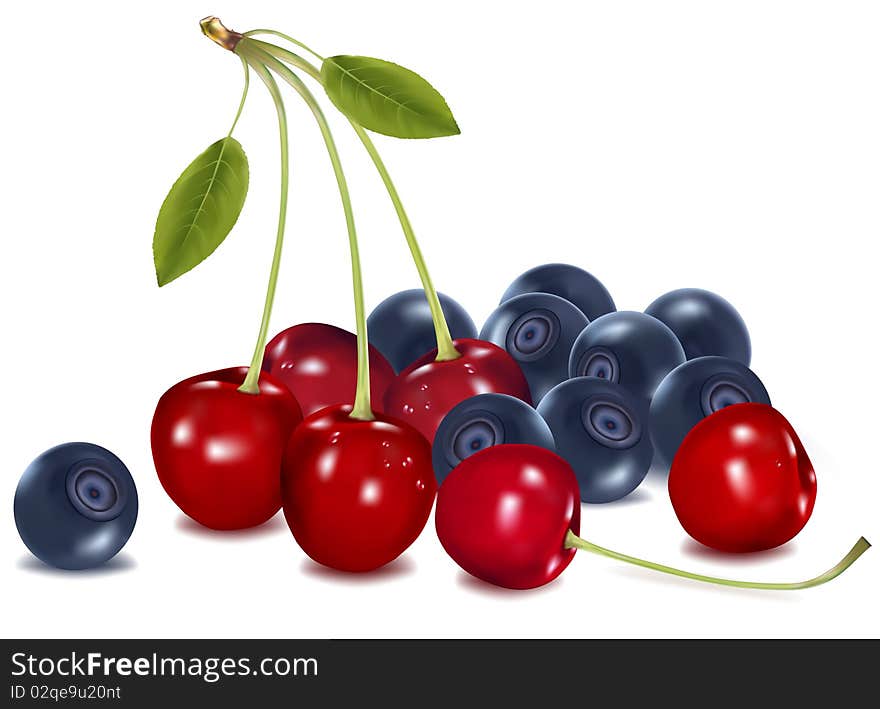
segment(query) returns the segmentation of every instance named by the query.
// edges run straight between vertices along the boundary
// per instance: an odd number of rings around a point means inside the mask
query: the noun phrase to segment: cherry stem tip
[[[210,16],[203,18],[200,22],[200,26],[203,33],[219,45],[230,51],[234,52],[238,42],[243,38],[240,33],[227,29],[220,20],[220,19],[214,16]]]

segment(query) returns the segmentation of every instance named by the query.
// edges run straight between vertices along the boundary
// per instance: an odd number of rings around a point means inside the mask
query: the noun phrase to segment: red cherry
[[[847,555],[834,567],[813,579],[791,583],[741,581],[703,575],[654,563],[604,548],[579,537],[580,496],[576,478],[568,464],[556,454],[538,446],[507,444],[488,448],[465,459],[445,479],[439,490],[435,518],[437,534],[445,550],[465,571],[490,583],[514,589],[529,589],[551,582],[566,568],[577,549],[679,577],[720,585],[771,590],[791,590],[808,588],[828,582],[842,573],[871,546],[864,538],[859,539]]]
[[[565,546],[568,531],[578,534],[580,518],[580,493],[576,477],[567,462],[553,452],[535,446],[508,444],[488,448],[462,461],[444,481],[439,490],[435,520],[438,537],[447,553],[467,572],[490,583],[513,589],[533,588],[551,582],[568,566],[576,551]]]
[[[245,367],[237,367],[194,376],[173,386],[159,400],[152,422],[151,440],[154,463],[162,486],[183,512],[201,524],[217,530],[241,529],[260,525],[272,517],[281,506],[280,491],[281,460],[285,444],[294,428],[303,418],[296,400],[284,385],[268,375],[260,374],[260,394],[248,394],[237,391],[249,370]]]
[[[671,466],[668,484],[672,505],[684,529],[696,540],[709,547],[728,552],[751,552],[774,548],[790,540],[804,527],[812,512],[816,497],[816,478],[813,467],[801,442],[790,423],[776,410],[765,404],[748,403],[729,406],[700,421],[684,439]]]
[[[436,492],[436,484],[431,462],[431,449],[423,437],[412,428],[381,415],[370,421],[350,418],[351,406],[343,405],[324,409],[306,418],[290,438],[283,461],[282,490],[284,513],[293,536],[305,552],[315,561],[338,570],[357,572],[373,570],[397,558],[420,534],[429,516]]]
[[[277,334],[267,345],[262,368],[287,386],[299,403],[305,417],[323,408],[351,402],[355,396],[357,373],[357,340],[354,334],[335,326],[318,323],[306,323],[291,327]],[[381,404],[386,391],[396,375],[392,366],[376,348],[370,346],[370,376],[372,401]]]
[[[400,373],[388,388],[384,401],[385,413],[409,424],[420,432],[432,443],[437,429],[444,417],[452,408],[463,400],[482,393],[499,393],[511,395],[531,403],[528,384],[518,364],[505,350],[489,342],[473,339],[460,339],[453,342],[461,356],[454,360],[436,362],[437,349],[427,353]]]

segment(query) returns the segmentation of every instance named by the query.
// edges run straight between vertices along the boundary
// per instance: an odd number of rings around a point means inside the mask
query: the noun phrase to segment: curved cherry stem
[[[450,331],[418,241],[401,199],[384,163],[368,133],[356,122],[349,118],[349,122],[371,158],[385,186],[396,212],[418,273],[431,311],[438,349],[436,361],[447,361],[456,359],[461,356],[454,346]],[[263,51],[281,61],[285,61],[304,71],[323,86],[323,82],[320,71],[308,61],[293,52],[267,42],[251,39]],[[281,33],[265,30],[253,30],[244,34],[247,38],[257,34],[274,34],[304,48],[311,53],[320,58],[318,54],[296,40]]]
[[[269,324],[274,300],[283,246],[288,200],[289,162],[288,132],[285,108],[276,82],[265,66],[255,61],[248,61],[267,87],[275,105],[279,126],[281,169],[281,189],[278,221],[275,245],[261,323],[253,356],[244,382],[238,391],[249,394],[259,394],[259,380],[264,356]]]
[[[579,549],[657,571],[697,581],[739,588],[774,590],[793,590],[809,588],[820,585],[832,580],[841,574],[859,558],[871,545],[864,537],[860,538],[844,558],[835,566],[817,577],[805,581],[790,583],[767,583],[739,581],[697,574],[650,562],[613,551],[584,540],[569,530],[566,536],[564,546],[568,549]]]
[[[242,40],[237,44],[236,53],[272,70],[297,91],[311,110],[321,131],[336,179],[344,211],[349,241],[357,337],[357,355],[358,359],[356,392],[351,417],[362,420],[374,420],[370,396],[369,346],[366,321],[361,263],[353,210],[346,180],[337,148],[328,123],[317,101],[302,81],[284,64],[254,44],[256,40]]]
[[[241,99],[233,122],[226,136],[230,138],[233,132],[236,127],[244,108],[249,89],[249,82],[250,76],[249,67],[245,59],[241,58],[244,74],[244,84]]]
[[[408,217],[390,176],[374,144],[364,129],[353,120],[348,119],[371,158],[384,183],[396,211],[414,262],[419,274],[432,316],[438,348],[438,353],[434,361],[448,361],[456,359],[461,356],[454,346],[445,316],[442,311],[438,295],[429,273],[422,253]]]
[[[303,71],[317,81],[323,86],[323,81],[319,69],[301,56],[291,51],[270,43],[259,40],[253,38],[254,35],[267,33],[282,37],[299,46],[304,47],[304,45],[296,40],[280,33],[267,30],[253,30],[246,32],[243,36],[249,37],[250,41],[264,51],[270,54],[279,60],[288,62],[295,67]],[[311,50],[307,50],[311,53],[323,61],[323,59]]]
[[[279,126],[280,148],[281,184],[279,213],[276,237],[263,311],[256,344],[246,377],[238,391],[248,394],[260,394],[259,381],[263,361],[282,254],[287,212],[289,176],[289,159],[288,130],[285,108],[278,86],[268,69],[259,62],[250,60],[247,56],[239,55],[245,70],[245,84],[240,104],[228,136],[232,133],[242,113],[249,87],[249,64],[260,77],[269,91],[275,105]],[[209,16],[200,21],[200,26],[204,34],[223,48],[235,52],[243,37],[240,33],[227,29],[217,17]]]
[[[261,28],[248,31],[242,34],[245,37],[252,37],[258,35],[273,35],[285,40],[305,50],[320,61],[324,61],[324,57],[316,52],[308,46],[292,37],[284,33],[274,30]]]

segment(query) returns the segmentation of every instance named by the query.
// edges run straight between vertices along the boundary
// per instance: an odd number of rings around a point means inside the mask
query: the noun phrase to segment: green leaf
[[[225,137],[211,145],[186,168],[171,188],[159,211],[153,241],[154,262],[159,287],[169,283],[196,266],[213,253],[226,237],[236,222],[245,202],[249,177],[247,158],[239,142],[231,137]]]
[[[378,59],[359,56],[335,56],[323,60],[321,74],[326,92],[336,107],[357,123],[372,131],[399,138],[429,138],[459,134],[460,130],[444,98],[421,76],[399,65]]]

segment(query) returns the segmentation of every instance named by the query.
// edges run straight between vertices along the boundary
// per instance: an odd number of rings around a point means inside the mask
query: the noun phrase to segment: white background
[[[833,565],[861,534],[879,541],[877,253],[880,183],[880,8],[873,2],[448,2],[440,6],[407,1],[300,3],[211,1],[194,3],[14,3],[4,8],[2,150],[2,451],[0,542],[3,594],[0,626],[5,636],[361,637],[378,636],[878,636],[880,550],[871,550],[845,576],[822,588],[787,594],[704,587],[580,553],[558,581],[533,593],[497,590],[470,579],[442,552],[431,523],[402,559],[376,574],[349,577],[316,567],[299,550],[280,516],[261,529],[229,535],[198,529],[165,497],[152,468],[148,434],[154,404],[164,390],[185,376],[250,360],[274,236],[278,194],[277,131],[271,102],[256,80],[237,134],[251,158],[251,191],[239,225],[208,263],[160,291],[155,284],[150,250],[154,219],[168,188],[190,159],[226,132],[240,97],[240,62],[200,35],[198,19],[212,12],[238,30],[269,26],[292,34],[325,54],[356,53],[397,61],[420,72],[445,94],[463,131],[460,137],[421,142],[376,138],[423,242],[436,282],[482,323],[511,279],[530,266],[555,260],[578,264],[604,280],[621,309],[642,309],[657,295],[682,285],[714,289],[736,304],[752,330],[755,370],[802,437],[817,469],[820,493],[811,522],[793,542],[771,553],[731,558],[700,548],[680,529],[657,477],[620,504],[584,507],[583,535],[602,545],[696,571],[759,580],[797,580]],[[141,514],[134,536],[118,559],[97,572],[71,574],[51,571],[28,556],[13,527],[12,500],[19,474],[42,449],[66,440],[93,440],[125,459],[140,489]],[[288,238],[272,331],[307,320],[353,327],[344,223],[328,161],[308,111],[290,94],[293,172]],[[393,291],[418,285],[394,215],[368,159],[336,113],[333,122],[353,192],[364,257],[368,309]]]

